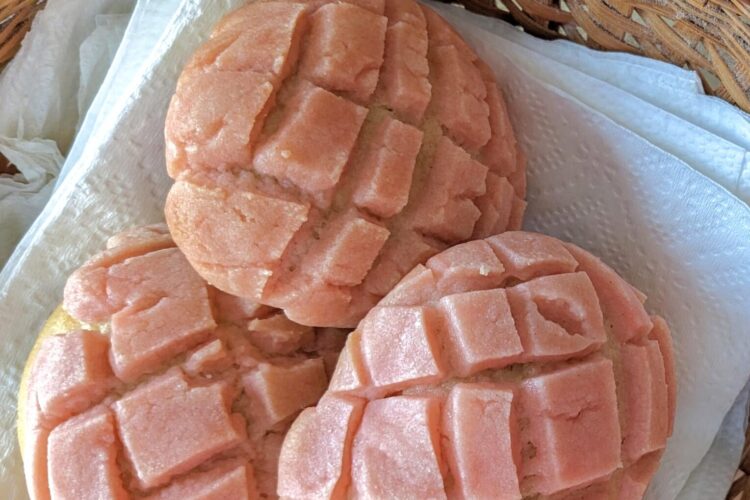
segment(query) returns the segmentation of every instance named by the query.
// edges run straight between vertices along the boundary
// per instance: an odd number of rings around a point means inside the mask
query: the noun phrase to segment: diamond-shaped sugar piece
[[[340,91],[357,102],[366,103],[375,89],[383,59],[384,42],[387,19],[355,5],[344,3],[330,3],[319,8],[310,18],[311,25],[303,55],[300,64],[300,74],[318,85],[333,91]]]
[[[533,360],[555,360],[584,355],[604,344],[607,338],[604,328],[603,317],[595,291],[587,275],[581,272],[540,277],[508,289],[507,293],[512,312],[524,347],[524,359]]]
[[[483,195],[486,191],[486,179],[488,168],[475,160],[464,150],[442,135],[438,140],[431,166],[430,175],[421,196],[415,199],[414,227],[429,235],[448,242],[456,242],[469,239],[474,229],[474,225],[482,214],[471,199]]]
[[[231,363],[231,359],[221,340],[215,339],[202,346],[201,346],[189,355],[182,366],[187,373],[194,376],[203,373],[225,368]]]
[[[293,322],[284,313],[278,312],[269,316],[252,320],[247,324],[248,336],[251,342],[265,353],[275,355],[288,355],[311,344],[315,338],[315,333],[311,327],[298,324]]]
[[[430,49],[431,64],[431,80],[433,84],[433,103],[437,118],[444,127],[448,129],[449,135],[460,145],[471,150],[477,150],[487,143],[492,135],[489,119],[489,108],[486,102],[486,86],[477,68],[472,61],[466,59],[453,44]]]
[[[280,180],[290,181],[304,191],[314,193],[335,187],[349,158],[360,129],[367,113],[366,109],[311,84],[300,86],[290,98],[278,129],[257,150],[252,164],[258,173],[272,176]]]
[[[521,402],[528,423],[522,438],[522,476],[529,482],[527,486],[536,492],[548,495],[602,478],[621,466],[620,451],[620,429],[612,361],[605,359],[596,359],[528,379],[522,383]]]
[[[361,332],[355,330],[348,337],[345,345],[340,355],[330,382],[329,391],[335,393],[353,393],[357,394],[365,389],[369,382],[367,372],[362,359],[361,344]]]
[[[110,411],[101,407],[96,407],[61,424],[50,433],[48,444],[48,465],[50,494],[52,498],[73,498],[82,500],[107,498],[117,500],[125,500],[129,497],[123,486],[121,475],[117,462],[117,448],[113,416]]]
[[[244,421],[239,415],[231,413],[230,387],[224,381],[205,386],[191,387],[181,370],[173,370],[135,389],[114,404],[119,432],[127,457],[133,465],[140,486],[145,489],[167,484],[172,477],[188,471],[212,457],[237,445],[244,437]]]
[[[527,281],[536,277],[554,274],[569,273],[575,271],[578,264],[571,254],[559,240],[541,234],[522,232],[510,231],[490,237],[487,241],[503,264],[508,274],[523,281]]]
[[[447,398],[443,418],[443,433],[446,439],[447,460],[452,470],[458,497],[463,498],[488,498],[521,499],[513,445],[518,439],[518,427],[512,409],[514,392],[512,388],[489,384],[461,383],[452,388]]]
[[[109,339],[104,335],[90,331],[76,331],[61,335],[50,336],[43,342],[35,362],[32,375],[40,407],[46,417],[61,419],[80,412],[95,404],[104,397],[114,381],[108,359]]]
[[[514,190],[507,178],[501,177],[492,172],[488,172],[486,180],[486,193],[474,201],[481,212],[481,217],[477,220],[472,237],[476,239],[483,238],[504,232],[508,227],[512,210],[514,197]]]
[[[452,247],[429,259],[426,266],[433,270],[438,281],[437,286],[442,295],[459,293],[464,291],[488,289],[500,286],[504,278],[504,267],[485,241],[479,240],[464,243]]]
[[[428,498],[435,499],[446,498],[440,464],[440,429],[439,402],[437,398],[397,396],[370,402],[367,406],[359,429],[355,437],[352,452],[352,491],[355,498],[378,498],[385,495],[392,498]]]
[[[423,307],[377,307],[370,312],[360,324],[361,334],[361,346],[364,363],[369,372],[372,384],[378,393],[392,393],[420,383],[434,383],[439,381],[446,375],[439,352],[439,316],[435,310]]]
[[[392,217],[401,211],[407,204],[416,160],[421,146],[423,134],[420,130],[387,116],[375,129],[361,166],[362,170],[353,195],[353,200],[356,205],[384,218]]]
[[[409,13],[403,12],[399,13],[391,11],[404,7],[409,10],[409,2],[390,0],[387,3],[390,22],[386,32],[384,60],[380,76],[379,86],[384,104],[395,111],[400,118],[415,125],[420,123],[431,98],[431,85],[428,78],[429,70],[427,55],[429,43],[424,19],[419,8]],[[401,18],[396,20],[394,14]]]
[[[649,333],[653,327],[651,319],[643,307],[643,295],[621,277],[611,268],[597,257],[569,243],[565,243],[566,248],[578,262],[580,271],[585,272],[591,280],[598,296],[601,307],[611,325],[612,332],[617,341],[624,343],[632,339],[641,337]]]
[[[446,344],[450,357],[452,368],[458,376],[464,377],[489,368],[500,368],[514,362],[523,351],[522,345],[512,317],[505,290],[501,289],[493,289],[450,295],[442,298],[440,302],[442,308],[445,312],[448,324],[447,332],[449,340]]]
[[[621,383],[625,407],[628,417],[623,426],[623,453],[626,460],[633,461],[646,454],[665,447],[669,431],[669,422],[668,397],[664,363],[657,340],[650,340],[641,345],[625,344],[621,350],[621,361],[623,373],[623,379]]]
[[[316,408],[305,409],[297,418],[286,436],[279,460],[279,481],[278,492],[282,498],[337,498],[344,496],[349,477],[352,440],[361,419],[365,401],[357,398],[345,396],[332,396],[323,398]]]
[[[319,238],[311,247],[304,260],[303,269],[312,276],[318,277],[330,284],[338,286],[353,286],[361,283],[370,269],[390,234],[386,228],[363,217],[353,210],[334,218],[322,231]]]
[[[132,381],[142,374],[158,369],[164,361],[202,342],[216,325],[213,316],[206,283],[199,277],[179,250],[170,248],[130,259],[109,269],[108,295],[117,297],[128,306],[113,315],[111,325],[111,356],[113,369],[118,378],[127,381]]]
[[[174,482],[170,485],[154,494],[147,497],[143,500],[182,500],[186,499],[209,500],[234,499],[249,499],[256,498],[256,488],[253,467],[248,463],[243,464],[233,464],[221,465],[205,472],[192,473]]]
[[[319,357],[288,366],[279,366],[268,363],[261,363],[256,370],[250,372],[243,377],[243,387],[253,405],[257,405],[257,409],[267,425],[271,426],[304,408],[315,404],[325,390],[328,382],[323,361]]]

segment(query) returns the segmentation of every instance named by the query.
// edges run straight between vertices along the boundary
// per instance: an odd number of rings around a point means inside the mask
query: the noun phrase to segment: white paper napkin
[[[55,177],[64,159],[53,141],[40,139],[30,140],[8,138],[0,136],[0,152],[20,170],[18,174],[0,176],[0,268],[13,251],[17,241],[23,236],[51,195]]]
[[[509,48],[485,41],[477,46],[502,80],[519,137],[529,156],[530,181],[528,227],[569,239],[598,254],[649,295],[649,308],[666,316],[674,330],[680,380],[677,426],[652,496],[661,499],[674,498],[711,445],[712,439],[750,371],[750,347],[747,342],[747,313],[737,299],[750,293],[750,213],[747,206],[676,158],[517,66]],[[15,415],[15,389],[25,357],[42,322],[59,301],[66,275],[100,247],[106,235],[126,226],[158,220],[169,181],[164,173],[161,130],[167,102],[182,64],[218,17],[238,1],[184,0],[159,45],[143,65],[144,74],[131,93],[91,138],[44,212],[0,276],[0,338],[7,339],[0,347],[0,448],[0,489],[12,499],[25,497],[14,433],[10,431]]]
[[[706,96],[696,73],[656,60],[619,53],[594,51],[565,40],[547,41],[530,36],[504,23],[482,18],[482,27],[506,39],[535,52],[537,56],[529,59],[532,64],[543,66],[541,59],[551,59],[623,90],[673,115],[747,149],[750,148],[750,128],[748,124],[748,115],[720,98]],[[574,84],[577,80],[577,74],[566,75]]]
[[[101,86],[106,76],[118,48],[121,44],[122,39],[130,18],[130,12],[121,14],[102,14],[95,16],[95,28],[81,43],[78,51],[79,55],[79,79],[77,97],[78,123],[85,115]]]
[[[83,42],[96,28],[96,16],[103,14],[129,14],[132,10],[135,0],[50,0],[43,10],[35,16],[29,36],[24,39],[21,49],[3,71],[0,81],[0,94],[3,98],[3,108],[0,114],[0,135],[16,138],[43,138],[56,141],[61,151],[66,151],[72,141],[79,116],[77,100],[80,56],[79,48]]]

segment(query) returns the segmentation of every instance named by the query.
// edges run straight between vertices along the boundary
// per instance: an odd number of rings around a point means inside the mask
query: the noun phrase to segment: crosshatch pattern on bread
[[[167,198],[166,218],[175,240],[198,273],[219,289],[285,310],[290,319],[307,325],[351,327],[415,265],[459,242],[520,228],[525,204],[525,156],[519,151],[503,100],[490,69],[441,17],[413,0],[360,0],[337,3],[319,0],[302,3],[279,1],[255,2],[226,16],[190,61],[181,75],[166,118],[167,170],[176,181]]]
[[[485,239],[461,244],[435,256],[409,273],[363,320],[347,340],[328,389],[316,407],[303,410],[284,439],[279,466],[279,495],[290,498],[543,498],[566,499],[593,498],[640,499],[657,468],[674,420],[676,388],[671,338],[665,321],[643,309],[644,296],[588,251],[536,233],[508,232]]]
[[[33,500],[56,498],[147,498],[154,499],[275,497],[277,461],[283,436],[295,415],[305,407],[315,404],[326,387],[347,332],[336,329],[316,329],[291,322],[281,311],[225,294],[207,285],[190,266],[162,225],[134,229],[111,238],[106,248],[69,277],[65,290],[64,311],[57,312],[41,336],[29,361],[20,396],[19,432],[29,493]]]

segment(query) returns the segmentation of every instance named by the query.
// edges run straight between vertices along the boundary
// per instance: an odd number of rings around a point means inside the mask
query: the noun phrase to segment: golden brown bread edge
[[[21,377],[17,398],[17,409],[16,420],[17,436],[22,455],[25,448],[25,422],[26,408],[28,397],[28,388],[31,371],[32,366],[41,346],[45,339],[54,335],[61,334],[66,334],[84,327],[88,329],[97,329],[90,325],[85,325],[72,317],[63,308],[61,303],[55,309],[48,318],[40,331],[28,356]],[[26,458],[22,456],[25,462]]]

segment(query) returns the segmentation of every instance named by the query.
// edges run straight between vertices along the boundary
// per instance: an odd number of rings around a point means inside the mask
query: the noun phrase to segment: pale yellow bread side
[[[52,313],[47,320],[41,330],[32,348],[25,364],[21,379],[18,393],[17,408],[17,417],[16,422],[18,439],[22,455],[25,448],[24,444],[24,430],[26,418],[26,407],[28,396],[28,387],[32,365],[44,340],[49,337],[56,334],[64,334],[84,327],[83,324],[72,317],[59,305]]]

